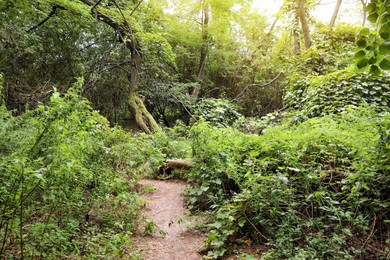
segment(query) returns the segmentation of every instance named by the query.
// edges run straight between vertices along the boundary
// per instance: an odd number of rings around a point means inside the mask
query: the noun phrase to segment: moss
[[[159,126],[152,116],[147,110],[144,104],[142,99],[136,95],[137,94],[133,92],[130,96],[129,99],[129,106],[132,112],[137,124],[141,129],[144,132],[149,134],[153,132],[156,132],[160,130]]]

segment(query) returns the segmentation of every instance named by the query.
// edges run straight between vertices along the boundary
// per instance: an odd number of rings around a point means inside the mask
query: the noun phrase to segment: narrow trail
[[[164,236],[155,231],[151,237],[145,237],[141,242],[144,249],[144,260],[150,260],[154,259],[163,260],[193,260],[202,259],[201,255],[195,251],[200,246],[203,241],[202,235],[190,226],[194,224],[186,221],[179,221],[185,218],[186,209],[185,209],[183,196],[180,194],[186,185],[185,182],[173,181],[147,180],[142,180],[139,184],[146,185],[150,185],[155,188],[155,192],[142,196],[149,201],[144,210],[144,214],[155,222],[158,227],[166,233]]]

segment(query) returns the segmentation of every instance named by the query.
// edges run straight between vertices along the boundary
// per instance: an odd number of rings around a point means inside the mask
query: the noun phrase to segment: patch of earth
[[[150,185],[155,188],[155,192],[142,195],[148,202],[143,213],[155,223],[165,234],[161,234],[157,230],[150,236],[142,239],[141,244],[143,251],[145,260],[195,260],[202,259],[202,256],[197,252],[197,248],[202,244],[204,238],[201,233],[193,228],[194,223],[188,222],[186,214],[188,211],[185,207],[182,191],[186,186],[186,183],[182,181],[168,180],[163,181],[159,180],[141,180],[140,185]]]

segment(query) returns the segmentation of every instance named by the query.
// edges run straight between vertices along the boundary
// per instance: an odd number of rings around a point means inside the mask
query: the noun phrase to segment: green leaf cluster
[[[194,105],[193,109],[194,113],[197,117],[205,119],[206,121],[215,126],[225,127],[232,126],[235,121],[242,117],[238,110],[237,106],[225,99],[218,99],[208,98],[202,100]]]
[[[358,49],[355,55],[355,63],[358,69],[369,69],[370,73],[376,76],[380,75],[381,71],[390,70],[390,3],[385,0],[373,0],[367,5],[368,19],[375,27],[374,32],[367,28],[362,29],[358,35],[356,42]]]

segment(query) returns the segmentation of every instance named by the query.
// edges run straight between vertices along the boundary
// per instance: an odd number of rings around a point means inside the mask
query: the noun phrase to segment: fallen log
[[[183,170],[190,170],[193,166],[193,161],[186,159],[188,160],[181,159],[178,159],[174,160],[166,160],[165,163],[166,167],[174,169]]]
[[[187,170],[191,170],[193,166],[193,161],[189,159],[177,159],[171,160],[173,159],[167,159],[162,166],[159,167],[157,171],[158,173],[158,175],[170,175],[173,169],[174,170],[181,170],[179,171]]]

